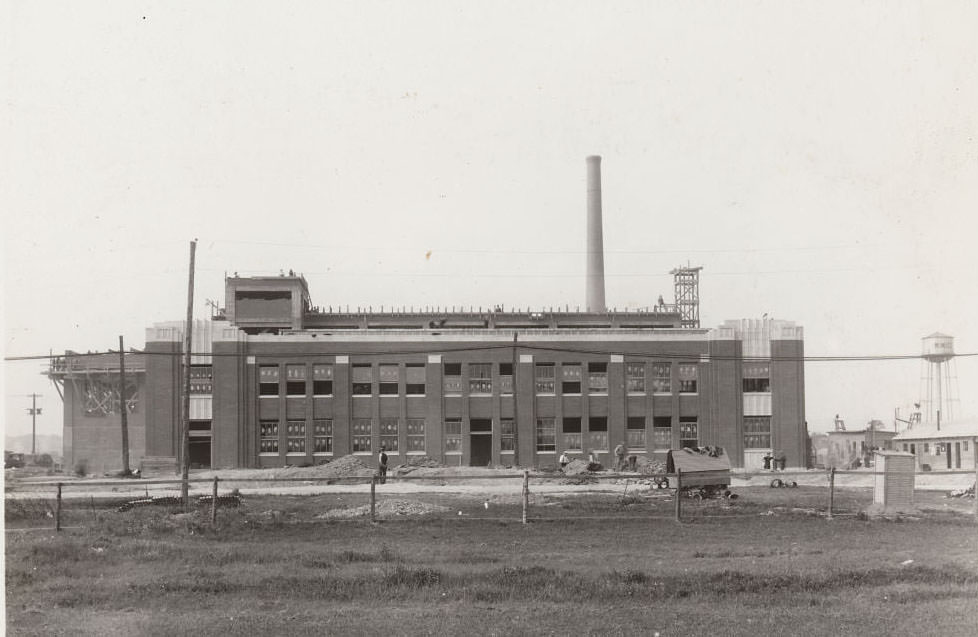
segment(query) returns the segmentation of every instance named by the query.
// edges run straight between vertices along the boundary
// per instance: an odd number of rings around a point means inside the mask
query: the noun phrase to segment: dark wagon
[[[669,488],[680,487],[689,496],[703,498],[729,495],[729,488],[731,477],[731,467],[729,458],[721,447],[701,447],[669,450],[667,457],[667,472],[672,475],[681,472],[681,478],[669,476]]]

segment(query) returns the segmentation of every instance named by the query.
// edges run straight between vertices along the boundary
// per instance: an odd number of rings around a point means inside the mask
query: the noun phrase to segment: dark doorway
[[[189,456],[190,462],[190,468],[196,469],[207,468],[211,467],[211,438],[190,439],[190,452]]]
[[[470,466],[480,466],[484,467],[490,464],[492,457],[492,438],[491,433],[472,433],[470,436]]]
[[[961,466],[961,442],[955,442],[955,468],[960,470]]]
[[[945,449],[947,469],[952,469],[952,450],[951,443],[947,443],[943,445]]]

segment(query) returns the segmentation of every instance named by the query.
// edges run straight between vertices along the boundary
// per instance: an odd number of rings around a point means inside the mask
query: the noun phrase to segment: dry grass
[[[112,634],[575,634],[750,635],[761,634],[974,635],[974,603],[978,593],[978,560],[974,552],[975,524],[963,515],[939,513],[902,523],[844,518],[831,521],[799,514],[758,515],[776,503],[775,495],[761,492],[735,512],[719,517],[701,516],[686,524],[648,517],[650,501],[621,502],[614,496],[579,500],[585,514],[573,518],[575,499],[560,499],[554,515],[524,527],[514,521],[463,516],[407,519],[384,523],[314,521],[330,501],[316,498],[249,498],[240,509],[221,511],[216,529],[206,513],[185,513],[148,508],[118,514],[104,510],[84,530],[16,533],[7,535],[7,633],[13,635]],[[478,501],[459,500],[451,508],[478,513]]]

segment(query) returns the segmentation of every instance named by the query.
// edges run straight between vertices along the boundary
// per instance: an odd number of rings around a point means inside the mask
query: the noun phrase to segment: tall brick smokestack
[[[587,170],[587,238],[586,307],[587,311],[596,312],[606,312],[605,297],[603,247],[600,156],[588,156],[586,160]]]

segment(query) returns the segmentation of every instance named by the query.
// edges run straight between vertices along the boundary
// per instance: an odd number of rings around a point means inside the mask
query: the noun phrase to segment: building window
[[[696,417],[680,417],[679,428],[680,426],[680,448],[694,448],[699,446],[698,435],[698,422]]]
[[[581,394],[582,382],[582,365],[578,363],[566,363],[561,365],[561,393],[567,395]]]
[[[744,447],[750,449],[758,449],[771,448],[771,417],[744,417]]]
[[[515,451],[515,425],[513,419],[500,419],[500,451]]]
[[[513,394],[513,365],[510,363],[499,363],[500,387],[500,394]]]
[[[671,383],[671,363],[653,363],[653,376],[652,381],[654,393],[662,393],[669,394],[672,392]]]
[[[399,448],[398,443],[398,426],[399,422],[397,418],[380,418],[380,443],[382,448],[389,452],[397,452]]]
[[[333,450],[333,423],[331,419],[321,419],[313,421],[314,433],[314,452],[322,454],[331,454]]]
[[[581,417],[564,417],[562,423],[562,449],[572,451],[582,451]]]
[[[381,364],[379,367],[379,378],[380,376],[379,391],[380,395],[395,396],[399,394],[399,366],[395,364]]]
[[[969,444],[967,440],[966,440],[962,442],[963,447],[962,448],[964,452],[967,452],[968,450],[968,444]]]
[[[287,454],[305,454],[305,423],[302,421],[287,421]]]
[[[461,395],[462,391],[461,363],[444,363],[444,393],[447,395]]]
[[[645,379],[646,367],[644,363],[626,363],[626,384],[628,393],[637,394],[641,394],[645,393]]]
[[[672,448],[672,428],[671,417],[667,416],[655,416],[653,419],[653,449],[660,451],[668,450]]]
[[[593,362],[588,364],[588,385],[590,394],[607,394],[608,388],[607,363],[599,363]]]
[[[462,448],[461,419],[455,418],[450,418],[445,420],[445,452],[453,454],[462,453]]]
[[[471,363],[469,366],[469,394],[492,394],[491,364],[487,363]]]
[[[190,391],[191,394],[211,394],[213,390],[213,369],[211,365],[193,365],[190,369],[190,380],[191,378]]]
[[[422,364],[410,364],[405,367],[406,379],[406,394],[410,396],[423,396],[426,392],[426,377],[425,366]]]
[[[277,454],[279,449],[278,434],[278,421],[261,421],[259,424],[260,431],[259,440],[259,450],[261,454]]]
[[[555,418],[538,418],[536,422],[536,448],[537,452],[555,452],[556,447],[555,442]]]
[[[306,365],[286,365],[286,395],[292,397],[302,397],[306,396]]]
[[[589,450],[596,450],[607,451],[609,448],[607,426],[607,417],[590,417],[588,421],[588,442]]]
[[[333,365],[313,365],[313,392],[315,396],[331,396],[333,393]]]
[[[646,445],[646,420],[644,416],[631,416],[627,418],[626,427],[626,446],[630,449],[645,449]]]
[[[925,454],[929,453],[929,443],[923,443],[923,453]],[[939,456],[939,451],[938,454]]]
[[[370,453],[372,448],[371,441],[371,421],[368,419],[354,419],[352,423],[353,437],[352,435],[353,453]]]
[[[259,371],[259,396],[264,397],[279,396],[279,367],[277,366],[260,366]]]
[[[555,369],[553,363],[539,363],[535,365],[535,390],[537,394],[555,394]]]
[[[902,446],[904,452],[907,452],[908,450],[908,445],[907,443],[903,443]]]
[[[352,366],[352,394],[355,396],[368,396],[372,394],[372,366],[368,364],[364,365],[361,364]]]
[[[679,382],[679,392],[695,394],[698,390],[697,386],[698,372],[698,368],[697,364],[679,364],[677,370]]]
[[[770,392],[770,364],[751,363],[743,365],[743,375],[742,384],[744,393],[763,393]]]
[[[408,419],[406,424],[407,426],[407,449],[408,453],[424,453],[426,449],[425,438],[425,419]]]

